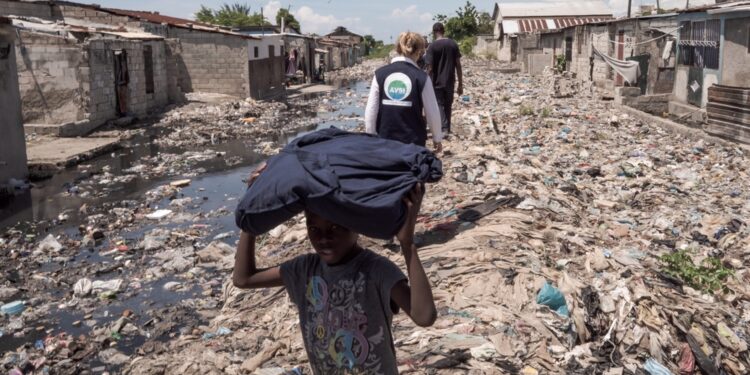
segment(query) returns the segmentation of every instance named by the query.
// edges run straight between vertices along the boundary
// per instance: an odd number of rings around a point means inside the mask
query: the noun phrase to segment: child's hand
[[[420,210],[422,201],[424,195],[423,186],[418,182],[411,191],[402,199],[407,207],[407,218],[404,224],[397,234],[397,238],[401,244],[402,248],[410,248],[413,243],[415,226],[416,224],[417,216]]]
[[[266,168],[268,163],[264,162],[261,164],[248,176],[247,181],[248,187],[250,187],[259,176]]]

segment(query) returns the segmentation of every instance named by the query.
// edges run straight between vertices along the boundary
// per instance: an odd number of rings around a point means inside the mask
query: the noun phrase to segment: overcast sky
[[[401,32],[408,30],[426,33],[431,29],[434,14],[453,14],[456,9],[463,5],[466,1],[430,0],[306,0],[285,1],[267,0],[263,1],[255,0],[158,0],[99,0],[87,2],[100,4],[105,7],[155,11],[181,18],[193,18],[193,14],[203,5],[210,7],[218,7],[225,2],[232,3],[236,2],[249,4],[253,10],[265,9],[264,16],[274,16],[280,7],[290,7],[291,11],[300,22],[303,32],[326,34],[340,24],[359,34],[371,34],[387,43]],[[604,0],[613,10],[616,16],[625,14],[628,0]],[[492,12],[495,2],[484,0],[471,1],[481,11]],[[685,0],[661,0],[662,7],[685,7]],[[655,4],[655,0],[632,0],[634,9],[643,4]],[[713,2],[713,0],[690,0],[691,5],[695,4]],[[558,3],[577,0],[553,0]],[[512,0],[508,2],[522,2],[518,0]]]

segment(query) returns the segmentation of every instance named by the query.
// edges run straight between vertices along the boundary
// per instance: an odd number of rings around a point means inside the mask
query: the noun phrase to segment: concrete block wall
[[[168,101],[171,103],[177,103],[183,101],[184,97],[184,93],[182,90],[182,85],[180,81],[180,73],[182,70],[183,65],[180,61],[181,47],[180,43],[178,39],[167,39],[165,42],[165,59],[167,79],[167,89]]]
[[[611,43],[609,41],[609,33],[606,26],[600,26],[596,27],[592,27],[591,34],[591,42],[600,52],[610,54]],[[593,82],[609,80],[611,67],[599,58],[595,58],[594,65]]]
[[[724,25],[725,43],[723,47],[722,70],[721,84],[725,85],[741,87],[750,87],[750,47],[746,44],[750,42],[750,17],[742,17],[744,18],[730,19],[726,20]]]
[[[82,89],[87,83],[87,78],[81,75],[85,70],[87,63],[83,46],[75,40],[67,39],[57,36],[22,31],[16,45],[16,60],[23,112],[23,123],[58,124],[78,121],[83,119],[87,110],[86,99]]]
[[[481,57],[487,57],[492,56],[497,59],[497,52],[499,51],[499,47],[500,41],[495,40],[494,36],[488,36],[482,35],[477,37],[477,44],[474,46],[473,51],[474,54]]]
[[[8,49],[10,53],[0,57],[0,115],[0,134],[3,134],[0,138],[0,188],[7,183],[9,179],[24,179],[28,176],[26,150],[23,126],[21,116],[21,108],[15,51],[13,47],[15,34],[10,25],[0,25],[0,49]]]
[[[149,103],[150,98],[156,94],[157,72],[155,63],[154,72],[155,94],[146,94],[145,69],[143,54],[143,42],[132,40],[91,40],[88,47],[90,71],[89,72],[91,85],[88,97],[90,98],[88,120],[93,123],[100,124],[106,121],[117,117],[117,105],[114,64],[114,50],[126,50],[129,79],[127,103],[127,115],[143,116],[147,114],[149,109],[156,107],[158,103]],[[165,80],[162,76],[159,80],[164,94],[158,94],[163,106],[166,101],[166,87]],[[160,74],[165,76],[165,63],[161,63],[164,67]],[[158,55],[155,51],[154,56]]]
[[[179,76],[178,84],[182,92],[209,92],[244,97],[248,97],[248,49],[246,39],[224,34],[206,32],[172,27],[170,31],[170,37],[179,38],[179,54],[175,55],[172,49]]]
[[[149,45],[152,49],[152,57],[153,67],[152,67],[154,86],[154,92],[146,95],[147,110],[150,111],[166,106],[169,102],[166,46],[165,41],[152,41],[150,42],[143,42],[143,46]],[[145,90],[145,80],[144,82],[144,92]],[[145,79],[145,70],[144,72],[144,81]]]
[[[59,8],[49,3],[35,2],[10,1],[6,0],[0,0],[0,15],[10,15],[30,17],[34,17],[51,20],[57,20],[62,18]]]
[[[108,25],[128,27],[137,27],[141,24],[137,20],[133,20],[125,16],[114,15],[110,13],[98,10],[92,8],[73,5],[59,5],[58,7],[60,12],[64,18],[71,18],[88,21],[94,23],[104,24]]]

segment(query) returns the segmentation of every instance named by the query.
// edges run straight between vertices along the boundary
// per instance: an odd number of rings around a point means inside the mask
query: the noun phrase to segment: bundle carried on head
[[[236,210],[236,223],[242,230],[258,235],[270,230],[304,210],[308,210],[326,219],[368,237],[386,239],[393,238],[406,220],[406,208],[401,199],[417,183],[438,182],[442,176],[442,163],[433,153],[423,147],[380,138],[374,135],[348,132],[333,128],[318,131],[302,137],[289,144],[277,155],[269,159],[266,169],[247,190]]]

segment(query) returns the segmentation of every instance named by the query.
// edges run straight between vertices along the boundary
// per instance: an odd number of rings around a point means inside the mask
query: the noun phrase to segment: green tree
[[[482,35],[494,34],[494,21],[491,15],[487,12],[480,12],[478,18],[478,34]]]
[[[466,55],[470,55],[473,48],[476,44],[476,35],[481,34],[490,34],[494,32],[494,25],[491,16],[486,12],[478,12],[476,8],[470,1],[467,1],[463,7],[459,7],[454,16],[449,17],[445,15],[439,14],[434,17],[435,21],[443,23],[445,27],[446,36],[453,39],[459,44],[462,54]]]
[[[219,9],[211,9],[201,5],[201,9],[196,14],[196,19],[199,21],[223,26],[234,27],[269,25],[270,23],[266,22],[261,14],[252,12],[249,5],[240,3],[228,4],[224,3]]]
[[[283,18],[285,26],[291,27],[301,33],[301,28],[300,24],[293,14],[289,13],[289,9],[282,8],[277,12],[276,19],[276,25],[281,26]]]
[[[377,42],[372,35],[365,35],[363,38],[363,42],[365,50],[365,55],[369,55],[372,50],[376,47]]]
[[[196,20],[205,23],[215,23],[215,19],[213,10],[202,5],[201,4],[201,9],[195,14]]]

